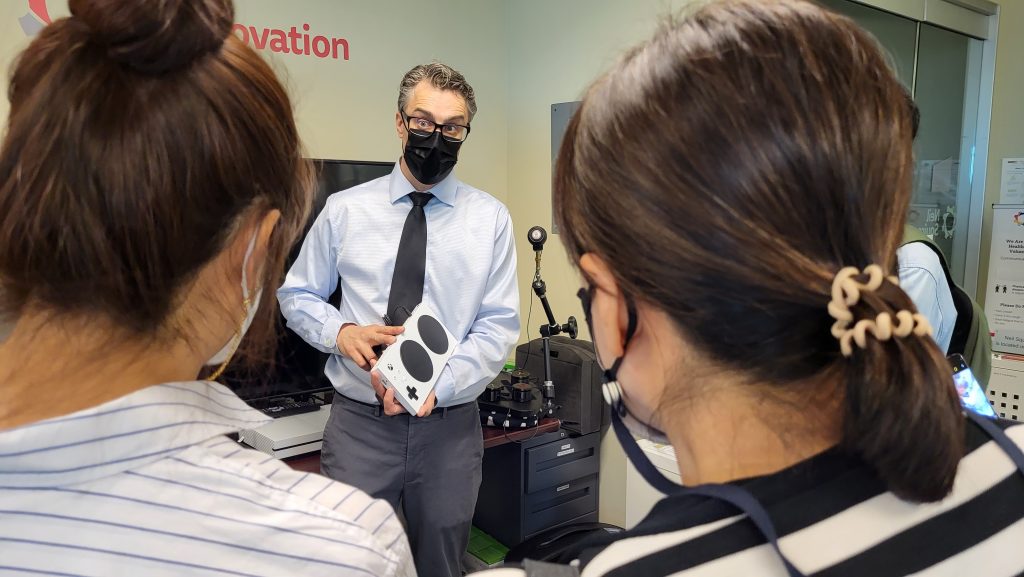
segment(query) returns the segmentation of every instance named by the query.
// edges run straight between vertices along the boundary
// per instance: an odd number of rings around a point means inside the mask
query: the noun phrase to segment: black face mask
[[[632,415],[624,403],[622,388],[618,381],[617,373],[624,359],[625,352],[637,329],[637,314],[634,301],[627,297],[628,326],[623,347],[623,355],[617,358],[607,367],[602,361],[596,345],[594,347],[598,362],[604,371],[604,380],[602,391],[605,400],[612,410],[612,419],[616,427],[623,425],[633,437],[641,438],[664,444],[671,444],[665,433]],[[586,289],[580,289],[577,295],[581,302],[585,315],[586,322],[592,338],[596,340],[591,313],[591,304],[593,295],[596,289],[593,285]]]
[[[407,166],[415,179],[424,184],[431,185],[438,183],[448,176],[456,164],[458,152],[463,142],[454,142],[443,139],[439,131],[427,136],[418,135],[411,131],[407,131],[408,137],[403,156]]]

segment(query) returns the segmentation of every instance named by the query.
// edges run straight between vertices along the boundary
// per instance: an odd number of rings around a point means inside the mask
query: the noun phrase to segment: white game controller
[[[404,324],[405,331],[383,353],[375,366],[385,387],[394,389],[395,397],[410,414],[416,415],[431,392],[453,352],[456,344],[455,339],[430,308],[424,304],[419,304]]]

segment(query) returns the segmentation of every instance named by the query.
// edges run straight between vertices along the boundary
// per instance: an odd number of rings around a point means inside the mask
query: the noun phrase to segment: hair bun
[[[137,71],[148,74],[158,74],[184,68],[199,58],[220,48],[232,28],[234,17],[232,0],[70,0],[69,7],[72,15],[86,26],[94,42],[105,47],[110,58]]]

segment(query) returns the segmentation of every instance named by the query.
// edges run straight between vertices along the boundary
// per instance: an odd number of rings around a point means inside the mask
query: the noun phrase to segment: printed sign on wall
[[[993,351],[1024,354],[1024,205],[994,205],[993,210],[993,228],[985,311],[993,337]]]
[[[17,20],[26,36],[31,37],[35,36],[44,27],[52,21],[48,11],[46,0],[27,0],[27,12]]]
[[[302,25],[302,31],[298,30],[296,26],[291,26],[289,31],[273,28],[249,26],[237,22],[233,27],[233,32],[244,42],[256,50],[269,50],[274,53],[293,54],[304,56],[314,56],[318,58],[330,58],[348,61],[351,53],[349,43],[345,38],[341,38],[310,34],[310,27],[308,23]]]

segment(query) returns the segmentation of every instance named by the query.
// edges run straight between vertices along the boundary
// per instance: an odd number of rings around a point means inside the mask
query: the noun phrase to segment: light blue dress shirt
[[[933,338],[944,353],[948,351],[957,317],[957,313],[950,288],[939,258],[931,248],[920,242],[913,242],[902,245],[897,251],[898,273],[901,288],[908,294],[920,313],[928,319],[933,329]]]
[[[377,404],[368,373],[338,351],[336,337],[343,324],[381,324],[388,300],[401,233],[412,204],[407,195],[415,190],[396,163],[392,174],[331,195],[305,239],[298,256],[277,294],[288,327],[317,349],[332,354],[324,370],[337,392],[357,401]],[[433,309],[447,328],[460,342],[435,386],[438,407],[453,406],[474,400],[501,369],[519,336],[517,265],[512,223],[507,207],[490,195],[465,184],[451,174],[428,191],[436,196],[425,208],[428,232],[423,302]],[[341,310],[325,302],[341,283]]]

